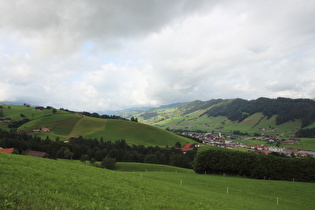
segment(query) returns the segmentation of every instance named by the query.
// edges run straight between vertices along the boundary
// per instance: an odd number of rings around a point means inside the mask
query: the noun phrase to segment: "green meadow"
[[[187,169],[178,167],[171,166],[169,165],[153,164],[145,163],[127,162],[117,162],[116,165],[116,170],[120,171],[133,172],[165,172],[184,173],[193,173],[195,172],[191,169]]]
[[[35,107],[27,107],[10,105],[10,109],[7,104],[3,111],[4,117],[9,117],[16,121],[22,120],[21,114],[25,115],[25,117],[31,120],[17,129],[20,130],[24,130],[33,135],[36,135],[42,138],[48,137],[52,139],[60,138],[60,140],[64,140],[68,137],[77,137],[81,136],[85,138],[102,139],[109,141],[114,141],[124,139],[129,144],[152,146],[173,146],[178,141],[182,144],[189,142],[195,142],[190,139],[179,136],[171,132],[156,127],[150,126],[146,124],[133,122],[125,120],[108,119],[94,118],[85,116],[81,116],[64,111],[59,110],[54,114],[49,110],[35,111]],[[37,132],[32,132],[34,129],[38,129],[42,127],[46,127],[50,128],[50,131],[45,133]],[[0,122],[0,128],[7,128],[8,123]]]
[[[148,119],[141,117],[144,114],[140,114],[138,117],[141,122],[157,126],[164,128],[177,129],[192,130],[190,131],[200,130],[206,132],[213,132],[217,133],[219,132],[227,134],[237,130],[242,132],[252,134],[256,133],[268,135],[283,134],[285,138],[295,136],[293,130],[301,128],[301,120],[297,120],[291,121],[278,125],[276,124],[276,120],[277,114],[269,118],[258,112],[254,114],[249,116],[241,122],[234,122],[230,121],[227,117],[221,116],[214,117],[212,116],[202,115],[208,110],[204,109],[199,109],[193,112],[186,114],[186,109],[181,108],[177,107],[165,108],[153,110],[157,115],[154,117]],[[311,128],[315,127],[315,123],[314,123],[306,127]],[[266,130],[261,130],[258,128],[263,128]]]
[[[314,194],[314,183],[261,180],[250,179],[218,175],[210,175],[181,172],[162,172],[157,164],[156,172],[144,171],[134,172],[112,171],[91,166],[78,161],[64,160],[53,160],[9,154],[0,154],[0,209],[121,209],[313,209],[315,205]],[[123,162],[119,167],[126,168],[128,164]],[[130,168],[141,168],[130,163]]]

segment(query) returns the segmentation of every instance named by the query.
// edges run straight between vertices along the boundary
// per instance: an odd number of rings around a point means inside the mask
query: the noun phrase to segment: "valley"
[[[212,106],[219,107],[222,100],[206,102],[193,102],[186,104],[177,104],[144,111],[122,112],[119,116],[98,115],[97,113],[73,112],[63,109],[46,108],[38,109],[34,107],[1,104],[1,129],[0,146],[4,147],[3,151],[11,154],[0,153],[1,176],[0,209],[119,209],[239,209],[310,209],[315,205],[312,196],[314,189],[314,177],[307,167],[315,165],[312,156],[300,154],[301,148],[306,152],[315,148],[314,138],[304,138],[295,136],[300,129],[313,129],[315,125],[311,119],[307,125],[305,119],[298,117],[279,123],[279,114],[275,113],[268,116],[263,112],[248,113],[244,112],[241,120],[233,120],[230,115],[208,116]],[[114,170],[105,169],[103,164],[105,160],[114,162]],[[40,154],[47,156],[53,159],[38,158]],[[28,156],[32,151],[37,157]],[[233,101],[222,103],[226,106]],[[189,148],[197,144],[197,149]],[[208,164],[213,160],[217,164]],[[271,167],[278,164],[279,167]]]

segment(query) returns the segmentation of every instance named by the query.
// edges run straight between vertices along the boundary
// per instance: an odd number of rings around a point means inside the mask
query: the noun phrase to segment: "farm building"
[[[185,152],[190,151],[199,146],[197,145],[199,144],[193,143],[194,144],[188,143],[185,144],[181,147],[181,151]]]
[[[36,112],[37,111],[40,111],[46,109],[42,106],[39,106],[35,107]]]
[[[47,127],[42,127],[41,130],[41,132],[49,132],[51,130]]]
[[[8,153],[9,154],[13,153],[14,149],[15,148],[1,148],[0,146],[0,152],[4,153]]]
[[[37,157],[46,158],[51,158],[51,157],[48,153],[37,151],[35,151],[31,150],[27,152],[26,155],[29,156]]]
[[[12,122],[12,119],[10,118],[2,118],[1,121],[4,122],[8,122],[6,123]]]

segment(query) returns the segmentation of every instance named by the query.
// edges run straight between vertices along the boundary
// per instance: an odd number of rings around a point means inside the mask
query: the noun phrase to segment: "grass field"
[[[116,170],[120,171],[135,172],[166,172],[185,173],[193,173],[195,172],[191,169],[188,169],[177,167],[167,165],[155,164],[142,163],[124,162],[117,162],[116,165]]]
[[[190,173],[156,172],[124,172],[107,170],[90,166],[77,161],[63,160],[50,160],[24,156],[4,154],[0,153],[0,209],[129,209],[313,209],[315,205],[313,198],[315,183],[305,183],[280,181],[258,180],[216,175],[202,175]]]
[[[259,134],[263,133],[266,135],[284,134],[285,137],[291,137],[296,134],[291,130],[293,130],[301,128],[301,120],[290,121],[279,125],[276,124],[276,119],[277,115],[275,115],[270,118],[268,118],[261,113],[256,113],[250,116],[241,122],[233,122],[222,116],[213,117],[209,117],[205,115],[201,115],[207,110],[202,109],[192,112],[188,114],[185,114],[185,109],[178,108],[169,108],[157,109],[153,111],[157,113],[157,116],[149,119],[139,118],[141,122],[157,126],[164,128],[176,129],[195,130],[201,130],[207,132],[213,132],[217,133],[220,132],[226,134],[228,134],[236,130],[246,133],[246,132],[250,134],[259,133]],[[307,127],[311,128],[315,127],[315,122]],[[259,128],[263,128],[266,130],[259,130]],[[205,126],[206,123],[209,126]]]
[[[19,115],[23,114],[32,121],[26,123],[19,128],[19,130],[25,130],[31,133],[33,129],[38,129],[42,127],[47,127],[51,130],[49,132],[41,133],[39,132],[30,134],[36,135],[42,138],[46,138],[47,136],[52,139],[61,138],[59,139],[64,140],[68,137],[77,137],[81,136],[85,138],[94,138],[99,139],[103,137],[104,140],[113,141],[124,139],[129,144],[152,146],[173,146],[178,141],[182,144],[188,142],[193,143],[193,140],[179,136],[171,132],[155,127],[140,123],[123,120],[105,119],[82,116],[59,110],[54,114],[49,110],[35,111],[34,107],[27,107],[10,105],[9,109],[6,105],[3,111],[4,117],[11,117],[15,122],[24,118]],[[7,128],[8,123],[0,122],[0,128]]]

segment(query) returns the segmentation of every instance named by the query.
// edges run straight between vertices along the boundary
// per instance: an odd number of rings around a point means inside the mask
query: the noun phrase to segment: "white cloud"
[[[315,52],[315,25],[314,21],[315,5],[312,1],[237,1],[187,1],[181,0],[171,1],[151,0],[113,1],[52,1],[22,0],[20,1],[0,1],[0,11],[4,18],[0,19],[0,101],[11,100],[62,107],[79,110],[94,110],[117,109],[134,106],[167,104],[182,101],[189,101],[197,99],[206,100],[213,98],[246,98],[251,99],[261,97],[315,97],[315,60],[313,56]]]

